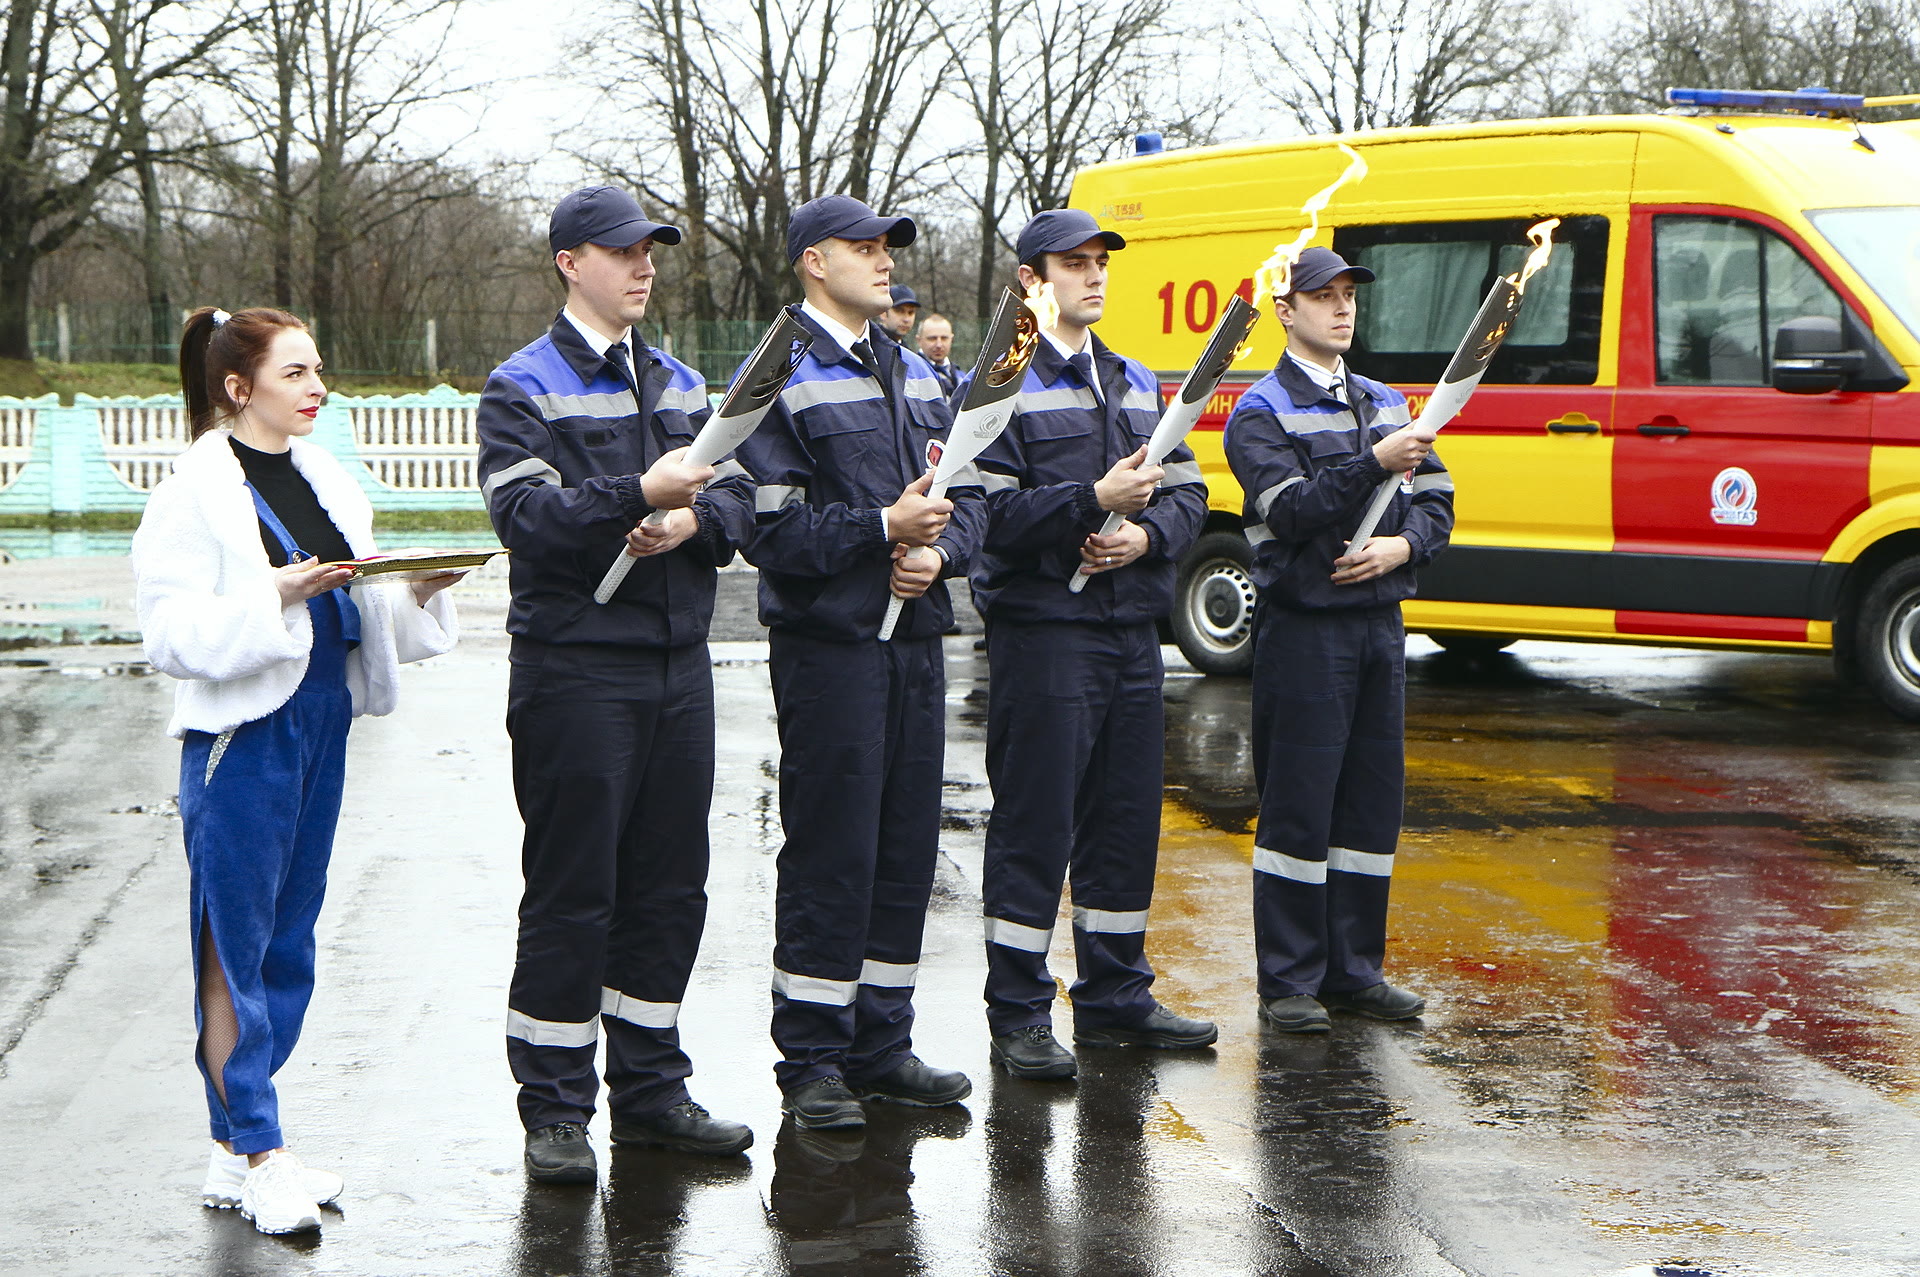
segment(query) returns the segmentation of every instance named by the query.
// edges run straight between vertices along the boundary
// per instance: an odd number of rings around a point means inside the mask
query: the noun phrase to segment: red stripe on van
[[[1618,611],[1615,623],[1617,632],[1623,635],[1629,634],[1802,643],[1808,641],[1808,623],[1803,619],[1766,617],[1738,617],[1681,613]]]

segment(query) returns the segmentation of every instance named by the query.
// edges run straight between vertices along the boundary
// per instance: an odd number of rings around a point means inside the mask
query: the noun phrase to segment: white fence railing
[[[470,404],[396,404],[359,406],[348,409],[358,453],[376,481],[388,488],[401,491],[475,491],[478,487],[476,471],[478,445],[475,407]]]
[[[10,407],[0,409],[0,491],[4,491],[13,484],[31,457],[38,410],[31,408]]]
[[[108,405],[96,407],[102,444],[108,463],[121,480],[138,491],[151,492],[170,472],[172,460],[188,446],[188,420],[184,407],[148,404]]]

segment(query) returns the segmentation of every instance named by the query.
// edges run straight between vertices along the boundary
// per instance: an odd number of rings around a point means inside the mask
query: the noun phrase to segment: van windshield
[[[1810,211],[1808,215],[1815,225],[1916,337],[1920,339],[1920,207],[1864,207]]]

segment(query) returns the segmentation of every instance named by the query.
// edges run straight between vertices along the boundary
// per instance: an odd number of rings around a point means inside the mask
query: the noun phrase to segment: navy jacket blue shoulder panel
[[[703,377],[671,356],[636,341],[638,397],[620,369],[584,342],[574,325],[561,314],[547,333],[506,359],[489,377],[478,408],[479,478],[493,527],[511,554],[509,632],[546,642],[671,647],[704,641],[710,625],[717,567],[729,562],[751,533],[753,484],[738,464],[724,463],[715,481],[695,500],[699,533],[667,554],[637,560],[620,589],[605,607],[592,602],[593,590],[624,547],[624,535],[651,510],[642,493],[643,474],[663,453],[687,445],[711,412]]]
[[[933,444],[944,443],[952,420],[938,380],[925,360],[870,322],[866,335],[889,389],[797,306],[793,312],[815,339],[756,434],[739,451],[740,460],[759,484],[755,530],[745,556],[761,569],[761,620],[769,626],[839,641],[873,640],[891,597],[891,546],[886,537],[884,510],[932,464]],[[984,517],[977,479],[966,475],[947,492],[956,509],[939,544],[946,561],[943,578],[966,573]],[[895,632],[902,639],[941,635],[951,623],[952,607],[944,581],[937,581],[922,598],[908,603]]]
[[[1373,455],[1371,446],[1410,421],[1406,398],[1391,386],[1348,372],[1352,409],[1329,395],[1285,355],[1275,369],[1242,394],[1225,427],[1226,459],[1245,493],[1245,532],[1254,549],[1254,579],[1270,602],[1303,610],[1377,607],[1397,603],[1416,594],[1416,569],[1446,547],[1453,523],[1452,482],[1437,454],[1430,454],[1394,498],[1375,535],[1406,537],[1413,552],[1408,564],[1382,577],[1355,585],[1335,585],[1329,578],[1380,483],[1388,477]]]
[[[1206,489],[1192,452],[1183,443],[1164,460],[1166,476],[1148,507],[1131,518],[1148,532],[1148,553],[1131,565],[1093,576],[1078,595],[1067,590],[1067,582],[1078,569],[1080,547],[1106,520],[1093,486],[1113,465],[1146,444],[1163,411],[1158,378],[1142,364],[1112,352],[1095,335],[1092,346],[1098,397],[1051,342],[1043,342],[1026,374],[1015,412],[1005,431],[978,459],[990,513],[985,543],[970,576],[975,603],[984,615],[1024,622],[1143,622],[1165,617],[1171,608],[1178,562],[1191,546],[1206,516]]]

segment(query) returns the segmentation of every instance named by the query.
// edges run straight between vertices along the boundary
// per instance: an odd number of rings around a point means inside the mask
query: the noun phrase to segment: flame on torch
[[[1041,332],[1052,327],[1058,322],[1059,310],[1052,283],[1037,280],[1023,298],[1024,306],[1016,315],[1014,336],[1006,352],[987,373],[986,380],[990,386],[998,387],[1024,372],[1031,359],[1029,352],[1040,339]]]
[[[1553,218],[1534,225],[1526,233],[1528,239],[1534,246],[1518,275],[1509,277],[1518,294],[1523,294],[1529,280],[1548,264],[1553,248],[1552,232],[1560,225],[1560,219]]]
[[[1368,167],[1363,157],[1345,143],[1338,148],[1350,161],[1345,170],[1330,184],[1312,196],[1301,208],[1301,215],[1307,219],[1307,224],[1293,240],[1279,244],[1254,275],[1252,304],[1257,308],[1265,307],[1274,297],[1283,297],[1291,291],[1291,274],[1294,263],[1319,232],[1319,215],[1326,208],[1337,191],[1350,182],[1361,180],[1367,175]]]

